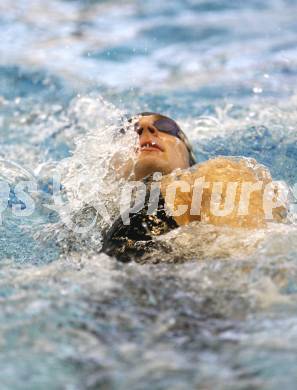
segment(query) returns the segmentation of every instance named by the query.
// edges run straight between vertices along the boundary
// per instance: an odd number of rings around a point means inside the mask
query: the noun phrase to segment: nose
[[[152,126],[148,124],[139,124],[138,126],[137,124],[136,130],[138,134],[140,137],[146,135],[151,135],[149,134],[156,136],[157,134],[157,130]]]

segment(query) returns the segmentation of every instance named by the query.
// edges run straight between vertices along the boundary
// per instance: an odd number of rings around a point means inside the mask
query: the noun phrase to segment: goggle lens
[[[154,125],[159,131],[167,133],[173,136],[178,137],[179,133],[179,129],[175,122],[169,119],[165,118],[160,118],[154,122]]]

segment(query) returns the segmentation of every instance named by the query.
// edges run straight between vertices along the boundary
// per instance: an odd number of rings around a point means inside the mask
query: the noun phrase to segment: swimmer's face
[[[183,169],[189,167],[189,152],[184,142],[175,136],[158,130],[154,123],[160,118],[157,115],[141,116],[136,125],[136,130],[139,135],[139,147],[137,151],[137,160],[135,165],[134,172],[136,179],[139,180],[155,172],[160,172],[163,174],[168,174],[178,168]]]

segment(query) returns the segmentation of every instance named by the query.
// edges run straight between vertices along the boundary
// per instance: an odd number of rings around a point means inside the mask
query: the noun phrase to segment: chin
[[[168,163],[161,158],[158,158],[158,156],[153,156],[148,155],[150,156],[140,156],[140,157],[136,163],[134,171],[135,171],[135,176],[139,178],[142,178],[151,174],[155,172],[160,172],[164,174],[168,174]]]

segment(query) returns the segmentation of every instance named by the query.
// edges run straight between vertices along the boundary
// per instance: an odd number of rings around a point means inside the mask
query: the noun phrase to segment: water
[[[119,183],[111,176],[108,161],[116,150],[125,146],[128,152],[135,138],[111,140],[122,115],[150,109],[170,114],[179,121],[193,143],[199,161],[218,155],[242,155],[255,158],[269,167],[274,177],[293,186],[297,178],[296,114],[297,100],[296,81],[297,3],[293,0],[213,1],[209,0],[139,1],[80,1],[2,0],[0,6],[0,125],[1,147],[0,178],[11,183],[10,206],[3,214],[0,241],[0,347],[0,376],[2,389],[140,389],[191,388],[212,389],[292,389],[296,388],[297,286],[297,232],[295,224],[270,225],[268,229],[249,233],[204,225],[184,227],[160,239],[160,244],[165,250],[154,253],[160,264],[119,264],[115,260],[96,253],[101,244],[101,229],[108,223],[101,214],[97,226],[89,235],[73,234],[63,227],[56,211],[44,205],[52,204],[49,177],[57,170],[62,174],[71,212],[80,213],[86,202],[102,211],[102,204],[113,218],[117,211]],[[36,209],[30,217],[16,217],[10,207],[23,204],[14,196],[16,183],[29,178],[37,180],[39,191],[32,195],[36,201]]]

